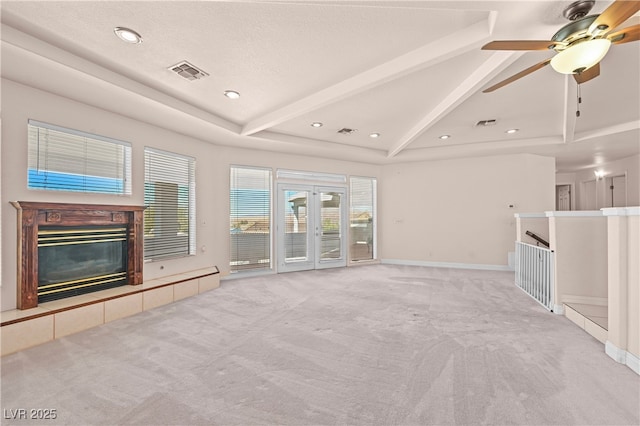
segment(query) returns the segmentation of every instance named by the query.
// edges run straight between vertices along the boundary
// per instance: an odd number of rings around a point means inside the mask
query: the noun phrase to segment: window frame
[[[132,192],[131,178],[132,170],[132,148],[130,143],[104,136],[29,119],[27,123],[27,190],[35,190],[83,193],[122,196],[131,196]],[[116,166],[113,176],[105,176],[104,160],[104,148],[114,149],[114,155],[110,160],[110,164],[122,167],[119,171]],[[76,144],[80,147],[81,141],[84,154],[73,156],[71,160],[67,158],[60,160],[60,153],[57,159],[54,153],[49,154],[49,144],[52,151],[56,150],[77,153]],[[55,137],[46,135],[46,140],[42,141],[40,137],[40,130],[56,132]],[[40,143],[45,141],[47,145],[45,153],[40,151]],[[53,163],[58,162],[58,167],[54,166],[49,169],[49,161]],[[47,165],[41,168],[41,156]],[[33,130],[38,132],[34,142]],[[40,180],[35,178],[39,175],[44,175]],[[84,141],[76,140],[83,137]],[[96,162],[98,156],[100,161]],[[119,152],[116,147],[120,147]]]
[[[163,261],[169,259],[183,258],[196,255],[196,162],[195,158],[187,155],[146,146],[144,149],[144,193],[145,205],[144,246],[144,262]],[[175,160],[187,161],[188,170],[183,171],[187,176],[188,183],[182,186],[187,188],[188,193],[186,197],[187,205],[187,236],[184,253],[174,252],[166,254],[151,254],[150,251],[160,251],[167,248],[168,244],[158,244],[158,247],[151,247],[150,233],[148,232],[149,226],[155,226],[155,223],[151,223],[149,216],[152,212],[151,208],[162,203],[156,203],[148,204],[148,184],[156,184],[160,181],[151,179],[149,175],[155,171],[149,170],[149,162],[152,161],[151,155],[163,156]],[[176,185],[175,191],[178,197],[175,209],[175,217],[178,221],[181,199],[179,194],[180,190],[180,184],[173,181],[163,183]],[[180,225],[178,224],[175,238],[167,237],[167,241],[174,241],[179,238],[178,234]],[[172,227],[161,227],[160,232],[168,230]],[[164,162],[156,157],[155,160],[160,163]],[[155,194],[156,187],[154,187],[154,200]]]
[[[353,236],[353,216],[355,212],[354,207],[354,202],[358,197],[354,197],[354,179],[367,180],[371,183],[371,228],[372,238],[370,250],[371,252],[371,258],[363,259],[354,259],[350,249],[349,263],[354,263],[372,261],[377,260],[377,178],[368,176],[349,176],[349,240],[350,246]]]
[[[274,195],[273,191],[274,177],[273,169],[269,167],[252,166],[244,165],[231,164],[229,168],[229,269],[231,274],[236,275],[243,275],[273,273],[274,269],[274,251],[273,246],[274,232]],[[239,268],[239,264],[233,265],[234,260],[233,239],[235,234],[233,230],[234,220],[237,221],[241,214],[234,210],[234,190],[251,188],[239,188],[234,185],[233,170],[250,170],[268,172],[267,181],[265,187],[268,192],[262,202],[262,209],[265,209],[264,202],[269,201],[266,210],[268,214],[267,222],[269,227],[266,242],[262,242],[263,248],[268,249],[268,261],[264,262],[250,263],[246,263],[243,265],[258,265],[262,263],[264,267],[256,266],[258,267]],[[245,261],[236,258],[235,262]],[[236,241],[236,252],[238,252],[238,246]],[[235,203],[237,207],[237,199]]]

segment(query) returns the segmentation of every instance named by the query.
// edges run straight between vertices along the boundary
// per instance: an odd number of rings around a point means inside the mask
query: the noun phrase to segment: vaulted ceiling
[[[2,76],[216,144],[384,164],[394,162],[519,153],[531,153],[556,157],[558,171],[573,171],[640,153],[640,42],[614,45],[601,63],[601,76],[580,85],[582,104],[577,104],[578,85],[572,77],[544,68],[491,93],[481,93],[485,88],[553,55],[553,51],[520,52],[480,50],[486,42],[503,39],[547,40],[568,21],[561,13],[570,1],[331,1],[101,1],[63,2],[2,1]],[[189,81],[169,69],[185,60],[209,75]],[[132,28],[144,37],[141,44],[126,44],[113,34],[116,26]],[[591,14],[601,13],[611,2],[598,0]],[[238,100],[223,96],[227,89],[241,93]],[[639,16],[632,16],[622,27],[640,23]],[[482,120],[496,120],[490,126],[476,126]],[[349,134],[337,132],[344,128],[356,130]]]

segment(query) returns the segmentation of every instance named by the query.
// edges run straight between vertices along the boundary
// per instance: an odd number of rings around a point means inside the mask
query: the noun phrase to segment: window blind
[[[230,170],[230,268],[231,272],[271,269],[271,169],[264,169],[232,166]]]
[[[376,186],[377,182],[375,178],[359,177],[350,177],[350,217],[351,261],[370,260],[375,258],[375,246],[376,192]]]
[[[36,121],[28,120],[28,188],[34,189],[131,195],[131,147],[129,143]]]
[[[145,182],[144,191],[146,208],[144,215],[144,260],[150,260],[191,255],[195,253],[195,159],[177,154],[149,148],[145,148]]]

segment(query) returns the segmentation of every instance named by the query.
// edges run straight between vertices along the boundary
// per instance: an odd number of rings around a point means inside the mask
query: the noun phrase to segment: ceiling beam
[[[295,154],[311,156],[315,158],[323,157],[321,158],[335,159],[338,152],[340,159],[361,162],[368,162],[376,164],[380,164],[386,160],[386,150],[382,149],[376,149],[350,145],[341,144],[324,140],[315,139],[268,131],[260,131],[247,140],[255,140],[268,141],[267,147],[273,144],[281,146],[282,150],[290,154]]]
[[[478,89],[522,56],[525,52],[515,52],[499,51],[492,54],[490,58],[479,67],[472,72],[465,80],[441,102],[418,122],[401,138],[389,149],[387,156],[392,157],[396,155],[423,133],[468,98],[477,92]]]
[[[396,156],[395,158],[402,161],[435,160],[450,158],[459,158],[465,156],[475,156],[494,155],[498,149],[501,153],[516,154],[521,154],[524,148],[528,148],[558,145],[562,143],[560,135],[548,137],[528,138],[515,140],[501,141],[496,141],[481,143],[474,143],[431,147],[419,148],[405,151]]]
[[[246,124],[241,131],[241,135],[251,135],[330,104],[427,67],[431,66],[472,50],[479,48],[482,43],[486,42],[490,34],[491,20],[494,14],[490,12],[487,19],[445,37],[433,41],[421,47],[340,82],[257,118]]]
[[[610,136],[617,134],[636,130],[640,130],[640,120],[636,120],[628,122],[622,123],[598,129],[593,131],[583,132],[575,135],[573,142],[580,142],[585,141],[599,137]]]

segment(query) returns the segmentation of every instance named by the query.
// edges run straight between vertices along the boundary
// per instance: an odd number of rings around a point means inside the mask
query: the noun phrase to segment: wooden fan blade
[[[640,1],[616,0],[601,14],[598,16],[590,26],[588,31],[590,35],[597,29],[603,29],[610,31],[614,29],[633,15],[640,10]]]
[[[519,79],[537,70],[542,68],[550,63],[551,59],[548,59],[544,61],[534,65],[504,80],[499,83],[484,90],[483,93],[488,93],[498,89]]]
[[[628,27],[610,34],[606,37],[614,44],[621,44],[629,42],[636,41],[640,40],[640,24],[634,26]]]
[[[579,85],[594,78],[600,75],[600,65],[598,62],[597,64],[578,74],[574,74],[574,78]]]
[[[502,41],[493,41],[486,44],[482,47],[482,50],[546,50],[561,43],[553,41],[541,40],[504,40]]]

